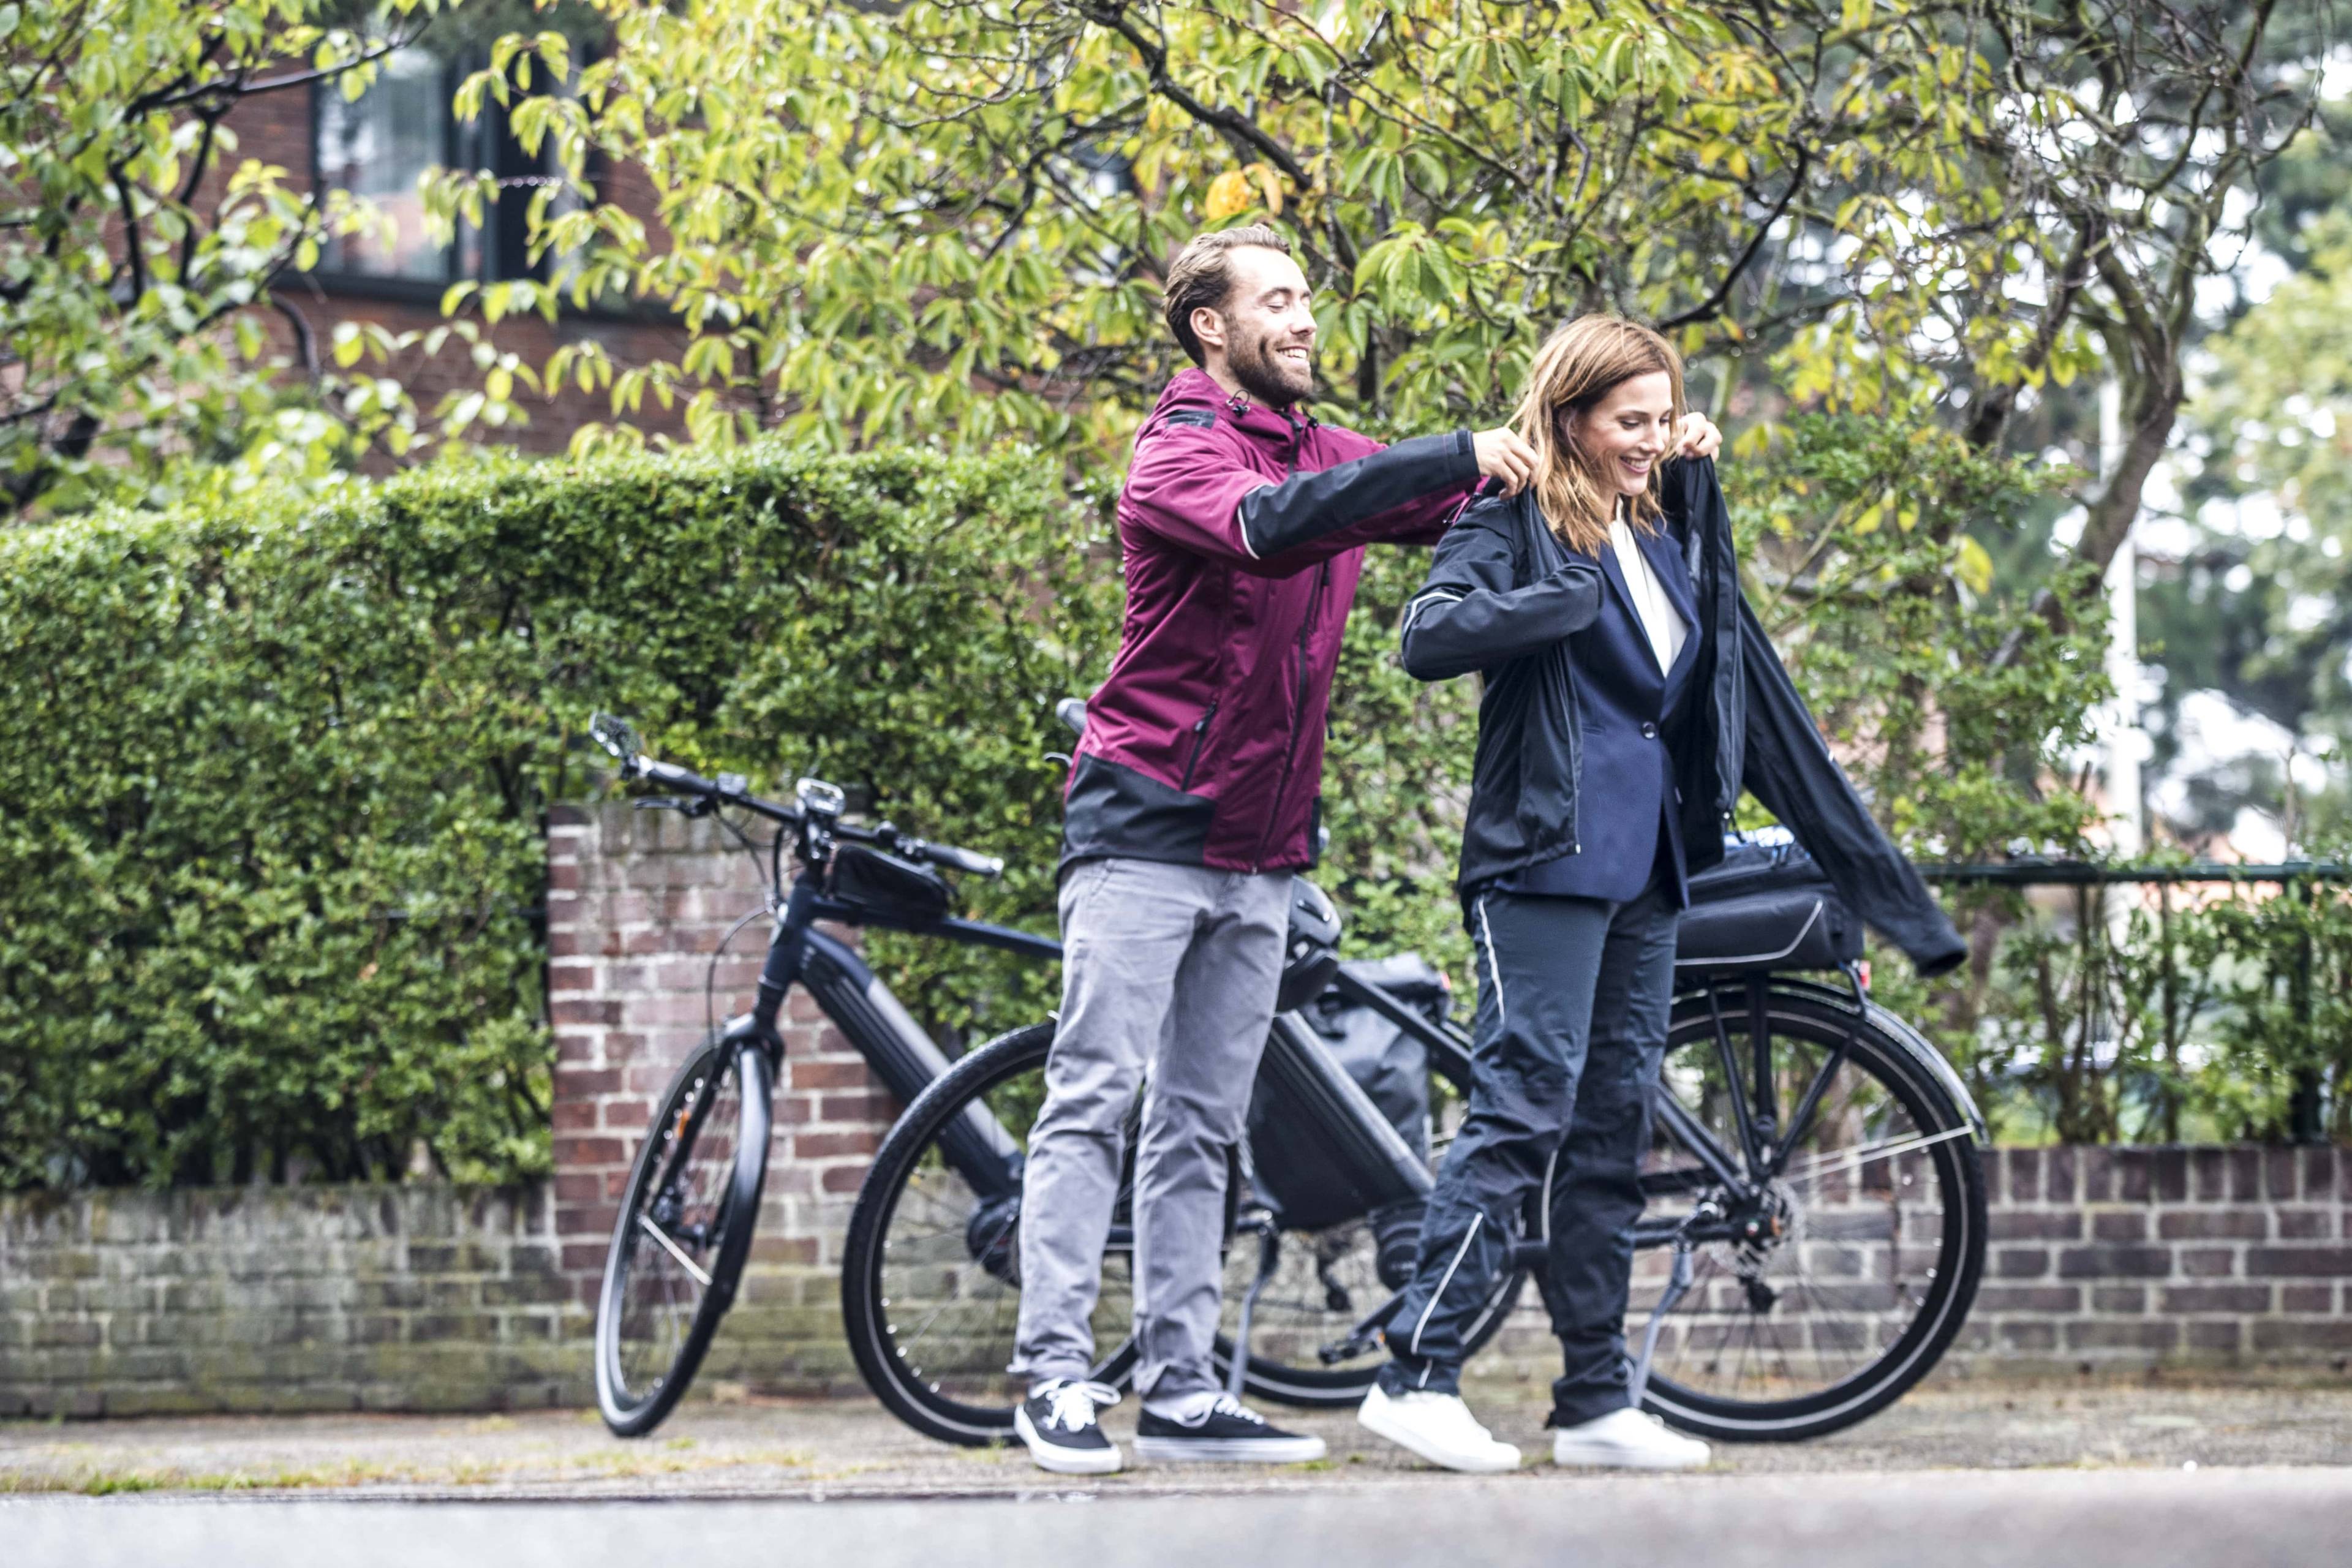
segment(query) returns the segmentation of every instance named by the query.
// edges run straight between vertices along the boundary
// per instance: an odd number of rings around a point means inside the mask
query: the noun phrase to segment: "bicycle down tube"
[[[758,1039],[773,1056],[782,1051],[775,1023],[793,983],[804,986],[824,1014],[840,1027],[883,1083],[902,1104],[909,1103],[950,1067],[950,1059],[852,948],[816,927],[825,919],[878,925],[870,916],[825,898],[804,878],[796,883],[770,940],[752,1013],[730,1023],[728,1037]],[[975,1104],[948,1140],[944,1152],[978,1194],[994,1197],[1018,1189],[1022,1162],[1020,1146],[983,1108]],[[922,933],[1045,959],[1059,959],[1061,945],[1050,939],[989,923],[951,918],[924,928]]]

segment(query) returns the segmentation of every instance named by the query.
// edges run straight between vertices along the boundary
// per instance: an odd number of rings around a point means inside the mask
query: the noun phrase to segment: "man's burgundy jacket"
[[[1130,473],[1118,507],[1127,597],[1120,653],[1094,697],[1067,789],[1063,864],[1107,855],[1252,872],[1294,869],[1314,862],[1328,692],[1367,542],[1433,543],[1466,498],[1479,473],[1469,430],[1410,439],[1393,446],[1227,395],[1203,370],[1189,369],[1172,380],[1138,435]]]

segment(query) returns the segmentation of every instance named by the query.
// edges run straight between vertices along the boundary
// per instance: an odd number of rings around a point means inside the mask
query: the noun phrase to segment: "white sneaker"
[[[1465,1473],[1490,1474],[1516,1470],[1522,1456],[1516,1447],[1496,1440],[1472,1415],[1459,1395],[1413,1391],[1391,1397],[1375,1384],[1367,1395],[1358,1414],[1359,1425],[1438,1466]]]
[[[1654,1470],[1689,1470],[1706,1467],[1712,1452],[1706,1443],[1672,1432],[1657,1416],[1632,1408],[1622,1408],[1586,1422],[1555,1431],[1553,1462],[1563,1467],[1618,1468]]]

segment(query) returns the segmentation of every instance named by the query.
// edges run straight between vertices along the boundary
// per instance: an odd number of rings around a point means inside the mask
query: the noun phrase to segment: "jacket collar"
[[[1262,442],[1286,447],[1303,440],[1316,426],[1316,421],[1302,410],[1275,411],[1241,395],[1228,394],[1203,369],[1192,366],[1174,377],[1161,394],[1153,410],[1154,417],[1174,406],[1209,407],[1244,434]]]
[[[1635,542],[1685,626],[1685,635],[1672,666],[1660,672],[1671,690],[1676,673],[1696,654],[1702,633],[1695,601],[1680,561],[1665,537],[1633,528]],[[1614,548],[1604,548],[1595,552],[1606,577],[1647,650],[1647,633],[1641,629],[1640,616]]]
[[[1697,628],[1697,610],[1686,568],[1669,537],[1663,532],[1654,533],[1635,530],[1636,542],[1677,612],[1695,632]]]

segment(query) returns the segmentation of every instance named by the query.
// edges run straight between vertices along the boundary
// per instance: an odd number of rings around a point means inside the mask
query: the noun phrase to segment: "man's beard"
[[[1227,363],[1233,377],[1254,400],[1267,407],[1280,411],[1313,394],[1312,366],[1296,367],[1276,355],[1272,333],[1238,345],[1229,353]]]

